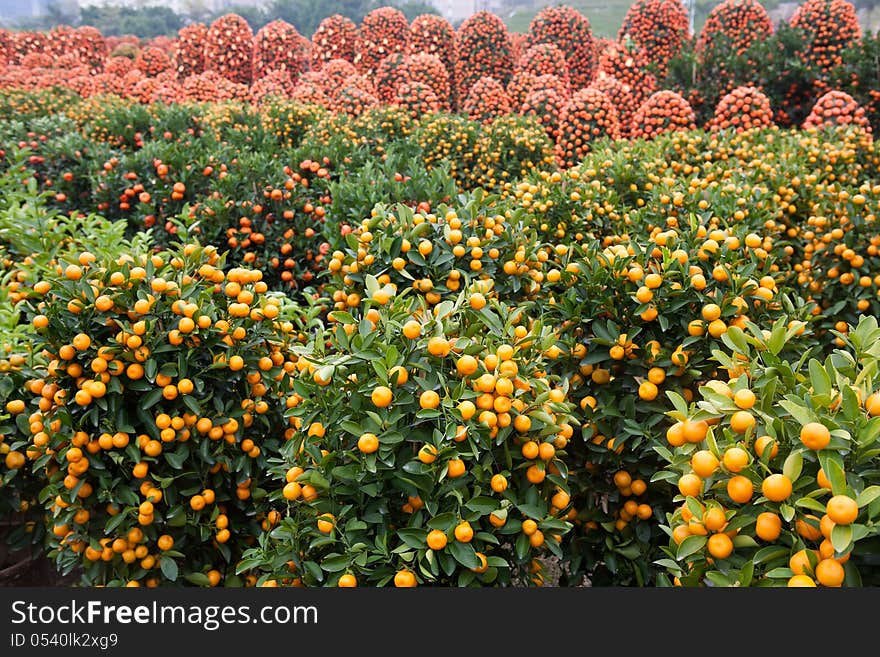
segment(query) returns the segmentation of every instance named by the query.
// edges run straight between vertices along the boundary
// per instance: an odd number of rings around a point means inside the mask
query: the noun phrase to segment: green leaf
[[[477,568],[481,566],[481,562],[470,543],[465,543],[455,540],[447,544],[447,548],[451,555],[462,565],[468,568]]]
[[[818,455],[820,464],[832,486],[832,491],[834,495],[845,494],[847,486],[845,473],[841,456],[832,450],[826,449],[820,451]]]
[[[193,572],[195,573],[190,573],[184,576],[184,579],[195,585],[205,587],[209,587],[211,583],[207,575],[203,573],[197,572]]]
[[[739,582],[742,587],[748,587],[752,580],[753,575],[754,571],[754,562],[750,560],[747,560],[740,571]]]
[[[814,498],[805,496],[798,499],[795,503],[796,507],[804,508],[823,513],[826,511],[826,506]]]
[[[672,403],[676,411],[685,416],[688,414],[688,407],[687,403],[682,396],[675,392],[667,389],[666,394]]]
[[[420,528],[405,528],[397,530],[397,534],[401,541],[411,548],[420,549],[425,548],[428,531]]]
[[[870,504],[880,496],[880,486],[876,485],[872,485],[862,491],[857,498],[858,507],[862,508]]]
[[[472,511],[485,515],[497,509],[499,505],[498,501],[496,499],[486,496],[477,496],[468,501],[465,506]]]
[[[140,402],[140,407],[145,410],[148,409],[157,403],[162,397],[163,389],[161,388],[154,389],[143,397]]]
[[[803,462],[803,457],[801,451],[792,451],[786,459],[783,465],[783,473],[789,480],[793,482],[797,480],[802,470]]]
[[[347,555],[329,555],[321,561],[321,568],[328,572],[338,572],[344,570],[349,567],[350,561],[350,557]]]
[[[693,535],[685,538],[679,545],[676,552],[676,558],[680,560],[701,550],[706,544],[708,539],[704,536]]]
[[[835,525],[832,530],[831,535],[831,541],[834,548],[837,553],[845,553],[849,549],[852,542],[852,537],[853,531],[851,526],[847,525]]]
[[[166,556],[162,556],[159,561],[160,568],[165,578],[172,582],[177,580],[178,573],[178,567],[176,563],[172,558]]]
[[[429,521],[428,520],[427,526],[432,529],[437,529],[444,532],[448,531],[453,527],[457,520],[456,516],[451,513],[444,513],[436,516]]]
[[[808,364],[810,375],[810,380],[813,390],[813,395],[826,395],[830,393],[831,389],[831,380],[827,372],[816,359],[811,359]]]

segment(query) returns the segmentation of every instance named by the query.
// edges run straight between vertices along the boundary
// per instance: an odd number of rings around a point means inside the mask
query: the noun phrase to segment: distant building
[[[20,21],[48,15],[50,5],[57,4],[52,0],[0,0],[0,25],[13,26]]]
[[[456,24],[476,13],[483,10],[498,13],[502,4],[500,0],[433,0],[431,2],[441,15],[452,23]]]

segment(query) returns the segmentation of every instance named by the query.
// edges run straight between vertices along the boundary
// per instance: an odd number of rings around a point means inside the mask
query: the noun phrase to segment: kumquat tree
[[[480,11],[456,25],[434,13],[413,18],[397,7],[374,7],[362,17],[326,16],[314,30],[279,19],[256,25],[231,12],[154,39],[106,37],[94,28],[58,26],[47,32],[0,30],[0,512],[0,582],[14,564],[42,563],[56,582],[93,587],[539,587],[869,587],[880,583],[880,154],[872,133],[880,127],[880,43],[847,0],[807,0],[784,22],[753,0],[716,2],[696,35],[680,0],[638,0],[611,34],[572,6],[541,7],[520,34],[493,12]]]

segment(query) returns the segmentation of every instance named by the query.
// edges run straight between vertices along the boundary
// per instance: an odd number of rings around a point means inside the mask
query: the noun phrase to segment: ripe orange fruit
[[[690,420],[686,420],[683,425],[683,435],[686,442],[691,443],[698,443],[705,439],[709,426],[705,420],[696,421]]]
[[[691,462],[691,466],[697,476],[704,478],[708,478],[717,470],[719,463],[718,459],[709,450],[699,450],[692,455]]]
[[[502,493],[507,489],[508,483],[506,477],[500,474],[494,474],[490,482],[490,485],[493,491],[497,493]]]
[[[473,539],[474,533],[473,529],[468,521],[461,521],[455,528],[454,535],[457,541],[465,543],[469,542]]]
[[[777,514],[770,512],[763,512],[757,517],[756,526],[756,533],[758,537],[765,541],[770,542],[777,540],[781,533],[782,525],[781,519]]]
[[[829,429],[820,423],[812,422],[803,426],[800,433],[800,440],[807,448],[818,451],[827,447],[830,442],[831,438]]]
[[[796,530],[798,534],[806,540],[811,541],[815,541],[822,537],[821,531],[818,526],[820,521],[815,515],[808,515],[803,518],[798,518],[796,521]],[[815,521],[815,525],[810,522],[807,521]]]
[[[420,396],[419,401],[421,409],[436,409],[440,404],[440,397],[438,393],[434,391],[423,391]]]
[[[789,498],[792,492],[792,482],[785,474],[776,473],[765,478],[762,483],[762,492],[765,497],[774,502],[781,502]]]
[[[866,398],[865,403],[865,408],[869,415],[872,417],[880,416],[880,391],[873,393]]]
[[[417,585],[415,574],[408,570],[399,570],[394,577],[394,586],[400,588],[409,588],[418,586]]]
[[[730,472],[737,473],[744,469],[749,464],[749,455],[744,449],[737,447],[731,447],[726,450],[722,458],[722,462],[725,468]]]
[[[352,588],[357,587],[357,581],[354,575],[347,573],[341,576],[338,581],[337,584],[338,587],[347,588]]]
[[[418,453],[418,459],[423,463],[428,464],[433,463],[436,459],[438,450],[434,445],[426,444],[421,447]]]
[[[521,452],[524,458],[531,460],[538,458],[540,450],[539,446],[537,442],[532,440],[529,440],[523,444],[521,448]]]
[[[859,513],[858,506],[855,500],[848,496],[844,495],[835,495],[829,499],[826,505],[826,512],[831,522],[840,525],[848,525],[854,522],[857,518]]]
[[[476,372],[479,366],[479,363],[477,359],[470,355],[466,354],[463,355],[457,360],[456,367],[457,372],[462,376],[467,376]]]
[[[818,485],[822,488],[829,490],[832,490],[832,486],[825,473],[823,468],[820,468],[817,474],[816,480]]]
[[[703,482],[696,474],[686,474],[681,476],[678,481],[678,487],[681,494],[685,496],[695,497],[699,496],[702,491]]]
[[[738,408],[745,410],[751,409],[754,405],[756,401],[756,396],[750,389],[740,389],[734,395],[734,402]]]
[[[722,530],[727,523],[726,516],[723,509],[714,505],[705,511],[703,518],[703,524],[708,530],[717,532]]]
[[[807,549],[801,549],[790,557],[789,564],[789,568],[797,575],[808,575],[812,570],[810,563],[810,558]],[[815,554],[815,550],[811,552]]]
[[[434,529],[429,532],[426,539],[428,547],[436,551],[444,549],[448,542],[446,534],[440,530]]]
[[[466,467],[464,463],[461,459],[456,458],[448,460],[447,464],[447,475],[451,478],[457,478],[465,474],[466,470]]]
[[[753,484],[749,479],[741,475],[736,475],[728,480],[726,488],[728,496],[735,502],[741,504],[747,503],[753,497]]]
[[[614,483],[618,488],[622,489],[630,486],[632,482],[632,477],[628,471],[621,470],[616,472],[613,478]]]
[[[709,553],[714,557],[720,559],[724,559],[728,557],[732,554],[734,547],[731,539],[727,534],[721,533],[716,533],[709,537],[707,545]]]
[[[829,587],[841,587],[845,578],[845,572],[843,566],[835,559],[827,558],[829,559],[822,559],[817,565],[815,569],[815,574],[816,578],[821,585]]]
[[[379,446],[379,441],[376,435],[368,432],[363,434],[359,437],[357,445],[359,450],[363,453],[368,454],[376,452]]]
[[[408,320],[403,326],[402,331],[405,337],[412,340],[418,338],[421,334],[421,324],[414,320]],[[406,572],[405,570],[400,572]]]
[[[386,408],[391,404],[393,396],[392,392],[387,386],[377,386],[371,393],[371,400],[374,405],[379,408]]]
[[[767,434],[757,438],[754,444],[754,449],[756,454],[759,458],[762,457],[766,449],[770,446],[769,456],[771,459],[777,456],[779,449],[777,441]]]
[[[788,580],[787,587],[816,587],[815,581],[810,577],[806,575],[794,575]]]
[[[753,415],[749,411],[741,410],[736,412],[731,416],[730,423],[731,429],[738,434],[744,434],[755,426],[756,421]]]

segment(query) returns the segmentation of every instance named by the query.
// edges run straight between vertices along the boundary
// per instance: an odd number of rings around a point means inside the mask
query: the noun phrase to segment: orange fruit
[[[829,499],[826,505],[826,512],[831,522],[838,525],[848,525],[854,522],[857,518],[859,513],[858,506],[855,500],[848,496],[844,495],[835,495]]]
[[[497,493],[502,493],[507,489],[508,483],[506,477],[500,474],[494,474],[490,482],[490,485],[493,491]]]
[[[347,573],[341,576],[338,581],[337,584],[338,587],[348,588],[352,588],[357,587],[357,581],[354,575]]]
[[[787,587],[816,587],[815,581],[810,577],[806,575],[794,575],[788,580]]]
[[[376,435],[368,432],[363,434],[359,437],[357,445],[359,450],[363,453],[368,454],[376,452],[379,446],[379,441]]]
[[[703,517],[703,523],[707,530],[718,532],[722,530],[727,523],[726,516],[722,508],[715,506],[706,510]]]
[[[764,453],[766,449],[770,446],[769,456],[771,459],[777,456],[779,449],[777,441],[767,434],[757,438],[754,444],[754,448],[756,455],[760,458]]]
[[[763,512],[757,517],[756,524],[756,533],[758,537],[765,541],[770,542],[777,540],[781,533],[782,525],[781,519],[777,514],[770,512]]]
[[[809,555],[807,550],[801,549],[790,557],[789,564],[789,568],[797,575],[805,575],[812,571]]]
[[[750,389],[740,389],[734,395],[734,402],[739,409],[747,410],[753,407],[756,401],[756,396]]]
[[[402,326],[402,331],[405,337],[409,339],[414,339],[418,338],[421,334],[422,327],[420,323],[414,320],[409,320]]]
[[[406,570],[399,570],[394,577],[394,586],[400,588],[407,588],[416,587],[417,585],[416,577],[412,571]]]
[[[469,542],[473,539],[474,533],[473,529],[468,521],[462,521],[454,528],[454,535],[457,541],[465,543]]]
[[[457,458],[448,460],[447,465],[447,473],[450,478],[457,478],[465,474],[466,470],[466,466],[462,460]]]
[[[755,426],[756,421],[753,415],[749,411],[741,410],[736,412],[731,416],[730,423],[731,428],[735,433],[744,434]]]
[[[818,451],[827,447],[830,442],[831,438],[829,429],[820,423],[812,422],[803,426],[800,433],[800,440],[807,448]]]
[[[695,497],[699,496],[702,491],[703,482],[696,474],[686,474],[681,476],[678,481],[678,487],[681,494],[685,496]]]
[[[874,392],[865,399],[865,408],[869,415],[872,417],[880,416],[880,392]]]
[[[733,447],[726,450],[722,458],[722,462],[725,468],[730,472],[737,473],[744,469],[749,464],[749,455],[744,449],[737,447]]]
[[[420,396],[419,401],[421,409],[436,409],[440,404],[440,397],[438,393],[434,391],[423,391]]]
[[[426,540],[428,547],[436,551],[444,549],[448,542],[446,534],[440,530],[434,529],[428,533]]]
[[[751,500],[754,491],[752,482],[744,476],[740,475],[736,475],[728,480],[726,488],[728,496],[736,503],[744,504]]]
[[[709,426],[705,420],[696,421],[690,420],[686,420],[683,425],[683,435],[686,442],[693,443],[698,443],[705,439]]]
[[[835,559],[827,558],[829,559],[823,559],[816,565],[815,572],[816,579],[821,585],[829,587],[841,587],[845,578],[845,572],[843,566]]]
[[[792,482],[785,474],[776,473],[765,478],[762,483],[762,492],[765,497],[774,502],[781,502],[789,498],[792,492]]]
[[[426,444],[421,447],[418,453],[418,457],[421,462],[427,464],[433,463],[436,459],[438,450],[434,445]]]
[[[374,405],[379,408],[386,408],[391,404],[393,396],[392,392],[387,386],[377,386],[371,393],[371,400]]]
[[[709,450],[699,450],[692,455],[691,462],[691,466],[697,476],[704,478],[708,478],[717,470],[719,463],[718,459]]]
[[[709,553],[714,557],[720,559],[724,559],[728,557],[732,554],[734,547],[731,539],[727,534],[721,533],[716,533],[709,537],[707,545]]]

